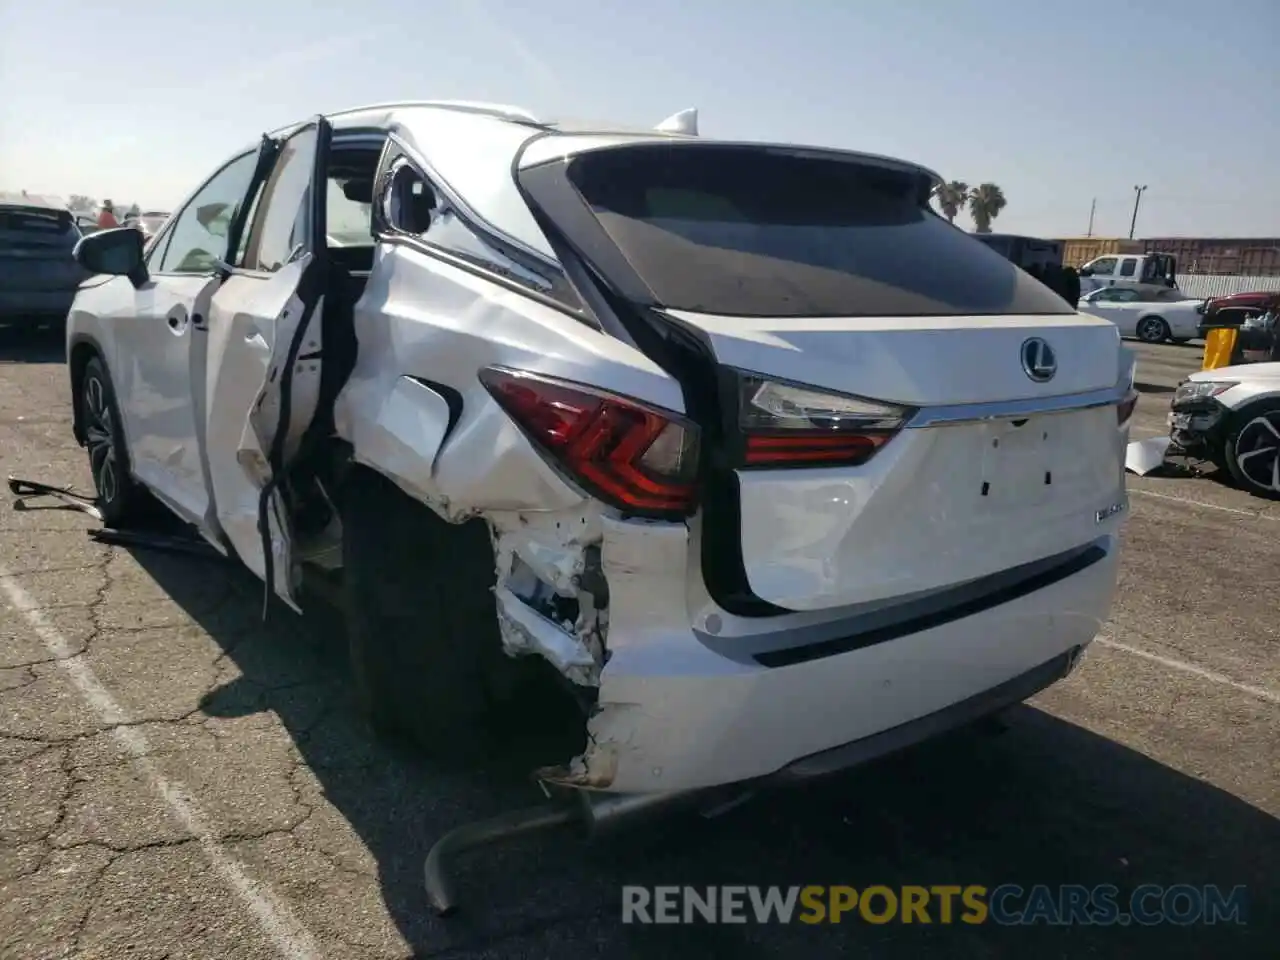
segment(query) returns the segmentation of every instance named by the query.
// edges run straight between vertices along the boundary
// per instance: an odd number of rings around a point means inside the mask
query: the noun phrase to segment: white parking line
[[[1279,516],[1195,500],[1182,497],[1129,487],[1127,492],[1133,494],[1186,504],[1259,519],[1275,521],[1280,520]]]
[[[205,815],[179,782],[166,778],[150,758],[147,740],[137,728],[126,726],[128,715],[99,680],[83,656],[73,653],[74,647],[43,615],[38,605],[6,568],[0,566],[0,585],[12,608],[24,617],[102,724],[107,727],[163,800],[173,818],[196,839],[214,870],[253,915],[280,953],[289,960],[319,960],[321,954],[312,936],[268,885],[250,877],[244,866],[223,848]]]
[[[1280,692],[1239,682],[1225,675],[1179,660],[1152,653],[1101,635],[1095,638],[1096,643],[1122,651],[1159,664],[1171,669],[1187,673],[1218,684],[1227,686],[1270,703],[1280,705]]]

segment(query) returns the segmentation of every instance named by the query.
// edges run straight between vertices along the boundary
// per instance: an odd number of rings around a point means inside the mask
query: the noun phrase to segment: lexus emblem
[[[1054,350],[1047,341],[1037,336],[1024,341],[1021,348],[1021,361],[1024,372],[1033,381],[1042,383],[1047,382],[1055,376],[1057,369],[1057,360]]]

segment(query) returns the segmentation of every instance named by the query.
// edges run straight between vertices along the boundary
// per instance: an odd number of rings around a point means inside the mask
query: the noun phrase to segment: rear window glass
[[[58,244],[73,245],[80,237],[70,212],[0,208],[0,232],[8,243],[30,242],[40,244]]]
[[[662,305],[676,309],[743,316],[938,316],[1069,313],[1073,308],[999,254],[929,211],[920,175],[855,161],[764,148],[675,145],[615,148],[582,155],[570,163],[568,177],[614,243]]]

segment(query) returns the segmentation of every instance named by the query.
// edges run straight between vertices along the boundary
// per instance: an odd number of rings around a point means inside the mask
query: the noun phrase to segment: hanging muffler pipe
[[[456,828],[437,841],[429,851],[424,866],[424,878],[428,898],[436,914],[446,918],[458,910],[458,899],[450,874],[453,859],[464,852],[486,845],[564,826],[583,824],[589,837],[597,837],[611,831],[623,823],[631,825],[644,814],[652,814],[716,795],[724,799],[723,791],[700,789],[666,793],[620,794],[574,789],[567,793],[554,794],[549,802],[540,806],[513,811]],[[729,809],[730,804],[720,803],[713,814]]]
[[[448,873],[451,859],[458,854],[480,846],[583,821],[583,810],[575,805],[564,803],[559,805],[549,804],[513,811],[456,828],[445,835],[432,846],[425,860],[424,871],[426,891],[431,904],[438,916],[445,917],[457,911],[456,891]]]

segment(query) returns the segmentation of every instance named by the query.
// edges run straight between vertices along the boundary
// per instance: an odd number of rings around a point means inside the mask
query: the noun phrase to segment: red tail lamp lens
[[[490,367],[480,371],[480,381],[513,420],[570,478],[596,497],[627,512],[651,515],[686,515],[696,506],[697,428],[677,415],[599,389],[508,368]]]

